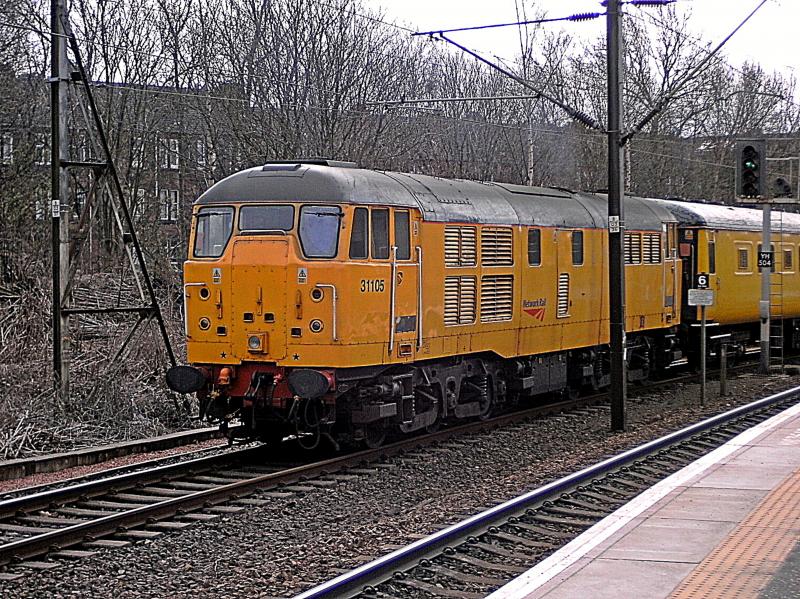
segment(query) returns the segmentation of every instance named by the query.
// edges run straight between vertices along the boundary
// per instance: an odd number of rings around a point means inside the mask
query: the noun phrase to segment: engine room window
[[[389,257],[389,211],[385,209],[372,210],[371,217],[372,239],[372,258],[379,259],[385,259]]]
[[[394,213],[395,237],[395,244],[397,247],[397,260],[407,260],[411,258],[410,245],[410,232],[409,213],[405,211],[398,211]]]
[[[573,265],[582,265],[584,261],[583,231],[572,231],[572,261]]]
[[[288,231],[292,229],[294,225],[294,207],[290,205],[263,205],[261,206],[245,206],[240,209],[239,220],[239,229],[242,231]]]
[[[354,213],[350,244],[349,257],[352,259],[366,259],[368,256],[368,210],[365,208],[356,208]]]
[[[299,236],[304,255],[309,258],[335,258],[337,251],[340,225],[341,211],[338,206],[312,205],[306,205],[301,208],[299,226]]]
[[[538,229],[528,229],[528,264],[532,266],[537,266],[541,265],[541,231]]]
[[[216,207],[214,208],[202,208],[197,214],[196,219],[194,244],[193,253],[195,257],[208,257],[217,258],[221,256],[232,233],[234,209],[230,207]]]

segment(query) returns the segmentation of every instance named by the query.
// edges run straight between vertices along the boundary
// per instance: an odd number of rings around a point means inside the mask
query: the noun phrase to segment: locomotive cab
[[[188,362],[194,365],[193,372],[184,367],[172,372],[172,387],[182,392],[197,392],[203,414],[226,425],[231,419],[241,420],[246,434],[272,438],[330,429],[335,423],[336,370],[414,359],[417,347],[417,312],[420,286],[418,265],[412,243],[412,227],[417,231],[417,219],[412,210],[390,206],[349,204],[319,196],[275,194],[275,183],[303,172],[300,164],[255,171],[260,176],[269,173],[272,194],[232,193],[219,203],[219,195],[200,199],[195,206],[189,257],[184,266],[185,327]]]

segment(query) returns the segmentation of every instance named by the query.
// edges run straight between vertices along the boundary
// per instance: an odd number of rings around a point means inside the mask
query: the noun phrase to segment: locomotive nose
[[[246,237],[236,240],[233,247],[231,271],[232,319],[232,336],[239,358],[244,361],[279,360],[286,357],[287,298],[288,240],[258,236],[250,238]]]

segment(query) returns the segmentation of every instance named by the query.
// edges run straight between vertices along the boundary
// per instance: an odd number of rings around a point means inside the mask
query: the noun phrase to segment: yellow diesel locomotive
[[[608,332],[607,205],[604,197],[558,189],[456,180],[355,168],[353,164],[328,161],[269,163],[229,176],[201,195],[194,207],[190,254],[184,270],[185,322],[189,363],[168,372],[169,385],[180,392],[197,392],[203,413],[211,419],[242,423],[228,434],[274,440],[290,433],[315,444],[324,435],[376,445],[388,431],[431,429],[446,420],[487,417],[494,408],[531,395],[607,386],[609,375]],[[670,204],[626,197],[627,357],[631,380],[644,379],[680,356],[679,330],[683,279],[677,219]]]

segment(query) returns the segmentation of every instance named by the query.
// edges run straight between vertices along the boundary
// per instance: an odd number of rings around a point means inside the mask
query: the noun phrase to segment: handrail
[[[327,288],[332,290],[332,338],[333,342],[338,341],[337,330],[337,302],[338,296],[336,286],[332,284],[325,284],[319,283],[314,286],[321,289]]]
[[[423,258],[422,249],[419,245],[415,247],[418,257],[418,286],[417,309],[417,350],[421,349],[423,342],[423,289]]]
[[[396,308],[395,304],[396,296],[397,256],[397,246],[391,246],[391,273],[390,296],[390,321],[389,342],[388,351],[390,355],[393,353],[394,348],[395,326],[395,312]]]

